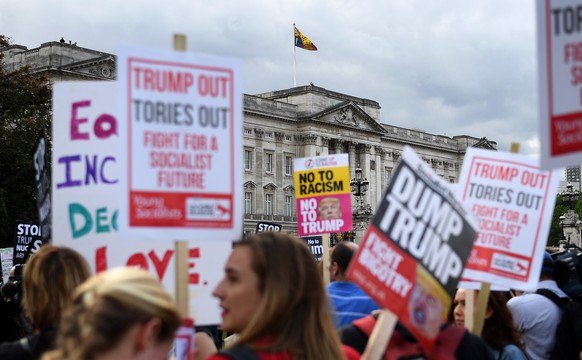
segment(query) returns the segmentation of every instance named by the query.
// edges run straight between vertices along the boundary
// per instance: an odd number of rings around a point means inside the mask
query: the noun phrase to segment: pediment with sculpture
[[[385,129],[380,124],[357,105],[352,102],[344,102],[317,113],[301,120],[314,121],[320,121],[338,126],[354,128],[361,130],[369,131],[379,133],[385,133]]]

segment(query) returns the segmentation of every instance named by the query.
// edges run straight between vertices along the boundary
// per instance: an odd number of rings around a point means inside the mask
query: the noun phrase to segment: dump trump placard
[[[433,346],[441,326],[445,323],[451,304],[451,299],[455,291],[476,236],[476,220],[454,197],[448,185],[429,168],[414,152],[410,147],[406,147],[403,156],[385,193],[355,257],[352,261],[347,276],[357,283],[380,305],[396,314],[401,322],[411,331],[425,348],[429,349]]]
[[[578,166],[582,161],[582,36],[580,15],[582,11],[582,3],[578,0],[540,0],[535,2],[537,9],[539,95],[541,150],[541,160],[542,168],[546,170],[552,168],[571,165]]]
[[[539,273],[554,208],[556,190],[559,180],[559,173],[547,171],[541,171],[536,160],[528,156],[515,153],[489,151],[480,149],[468,148],[459,180],[461,202],[479,218],[478,235],[463,276],[468,279],[494,283],[516,289],[533,289],[539,280]]]
[[[335,232],[346,232],[352,230],[352,218],[348,155],[344,154],[294,159],[296,198],[296,204],[298,219],[298,236],[307,236]]]
[[[240,65],[238,60],[188,53],[159,51],[122,46],[118,56],[118,82],[120,117],[120,133],[123,137],[120,164],[124,175],[120,180],[123,194],[120,212],[120,229],[129,236],[145,238],[184,238],[184,229],[197,229],[196,235],[212,237],[223,233],[232,240],[240,236],[242,229],[242,159],[242,99]]]

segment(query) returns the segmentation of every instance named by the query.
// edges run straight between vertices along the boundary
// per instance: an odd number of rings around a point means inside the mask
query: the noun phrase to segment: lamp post
[[[350,181],[351,192],[357,199],[357,205],[352,210],[354,241],[359,244],[369,225],[373,212],[370,204],[364,204],[364,198],[369,188],[369,183],[367,179],[362,177],[362,169],[358,166],[355,170],[355,177]]]
[[[355,177],[350,181],[351,193],[357,198],[358,204],[358,208],[363,208],[363,198],[368,190],[369,186],[369,183],[366,177],[362,181],[362,169],[358,166],[355,170]]]

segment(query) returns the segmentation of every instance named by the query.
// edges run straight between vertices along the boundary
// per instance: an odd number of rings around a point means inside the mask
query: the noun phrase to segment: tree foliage
[[[37,221],[37,212],[36,207],[33,156],[34,150],[39,138],[40,134],[44,135],[50,145],[51,107],[51,88],[49,80],[44,76],[32,73],[31,69],[26,67],[10,72],[4,69],[4,60],[0,54],[0,205],[0,247],[12,246],[15,225],[17,220],[28,221]],[[0,47],[10,46],[10,42],[8,37],[0,34]]]

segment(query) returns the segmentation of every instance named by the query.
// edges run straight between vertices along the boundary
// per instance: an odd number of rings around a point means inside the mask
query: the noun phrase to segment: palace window
[[[253,154],[252,150],[245,150],[244,157],[245,170],[252,170],[252,166],[253,162],[252,155]]]
[[[245,214],[252,214],[252,192],[245,192]]]
[[[273,194],[265,194],[265,207],[264,214],[267,215],[273,215]]]
[[[293,173],[293,160],[292,156],[285,156],[285,174],[288,175],[292,175]]]
[[[268,173],[272,173],[273,171],[273,153],[265,153],[265,171]]]
[[[392,170],[392,168],[385,168],[385,182],[384,187],[388,186],[391,180]]]
[[[293,211],[293,196],[287,195],[285,198],[285,216],[294,216]]]

